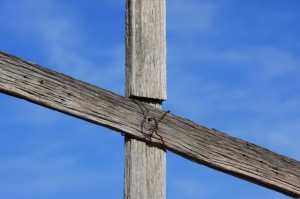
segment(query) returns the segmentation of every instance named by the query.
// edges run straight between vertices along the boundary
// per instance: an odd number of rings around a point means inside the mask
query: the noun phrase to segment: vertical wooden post
[[[161,108],[162,101],[166,100],[166,0],[126,0],[126,96],[148,103],[158,108]],[[166,199],[166,154],[163,150],[131,138],[125,137],[125,175],[124,198],[129,199]]]

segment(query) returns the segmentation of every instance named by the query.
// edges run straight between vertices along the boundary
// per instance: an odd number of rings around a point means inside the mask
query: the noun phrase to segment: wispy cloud
[[[43,143],[42,144],[39,140],[29,139],[30,144],[26,145],[26,150],[9,156],[1,155],[0,162],[0,173],[1,177],[0,182],[1,186],[0,191],[0,195],[3,197],[9,196],[12,198],[19,198],[24,196],[34,198],[45,194],[51,196],[59,195],[62,196],[66,194],[75,196],[82,193],[88,195],[89,192],[95,190],[100,186],[106,186],[110,184],[112,188],[115,184],[121,185],[121,181],[120,174],[110,164],[114,164],[111,159],[104,162],[99,161],[99,162],[92,165],[86,161],[91,161],[86,159],[90,154],[86,146],[82,142],[78,142],[76,147],[74,143],[63,140],[49,140]],[[93,159],[98,159],[100,154],[96,153],[97,155],[94,154]],[[84,149],[78,150],[78,147],[82,147],[82,144]],[[102,154],[102,158],[107,154]],[[98,166],[103,169],[99,170]],[[17,147],[24,147],[23,145]],[[93,150],[97,150],[95,147]],[[120,185],[118,189],[121,189]]]
[[[299,14],[292,13],[287,9],[281,13],[282,7],[277,6],[277,13],[268,4],[264,7],[256,2],[250,2],[252,8],[244,5],[248,2],[226,4],[214,1],[182,0],[167,1],[168,28],[168,101],[164,103],[174,113],[190,119],[209,127],[213,127],[230,134],[264,146],[277,152],[299,159],[299,133],[300,129],[299,122],[299,73],[298,31],[294,32],[289,23],[296,27]],[[41,51],[46,60],[46,64],[57,70],[122,94],[124,82],[124,50],[123,42],[104,48],[93,45],[97,38],[90,39],[85,24],[91,21],[83,20],[80,8],[72,5],[75,1],[43,0],[2,0],[0,10],[0,22],[9,28],[12,33],[28,38],[30,42],[37,41],[39,47],[31,50]],[[48,142],[51,146],[36,154],[31,147],[18,157],[0,158],[0,170],[11,179],[1,177],[0,183],[5,185],[4,188],[11,193],[19,191],[25,195],[39,191],[45,193],[58,192],[68,189],[88,189],[92,184],[100,186],[108,182],[115,183],[115,176],[112,170],[104,174],[84,167],[78,158],[69,154],[57,153],[66,147],[69,141],[61,140],[60,144]],[[168,162],[177,166],[169,182],[174,192],[189,198],[199,198],[209,192],[217,197],[221,195],[214,192],[213,185],[204,184],[211,176],[202,181],[191,177],[194,173],[184,172],[185,177],[175,178],[182,169],[175,160]],[[11,109],[0,109],[16,119],[14,124],[30,123],[28,116],[37,123],[48,124],[56,120],[41,110],[21,105],[23,110]],[[125,6],[125,1],[107,1],[106,5],[111,9]],[[74,129],[81,132],[87,131],[85,126],[78,124]],[[1,107],[11,107],[15,105],[4,103],[1,98]],[[57,133],[54,139],[63,139],[61,134]],[[27,142],[32,144],[39,141],[33,138]],[[87,160],[92,165],[95,156]],[[258,13],[254,12],[253,7],[258,8]],[[96,0],[88,1],[96,5]],[[75,184],[75,181],[88,183]],[[23,174],[26,176],[17,176],[13,174]],[[104,148],[112,147],[111,141],[109,145]],[[91,146],[90,142],[83,147]],[[99,153],[105,153],[99,148]],[[103,19],[110,22],[112,19]],[[246,198],[241,190],[241,195]]]
[[[299,148],[296,142],[299,138],[294,135],[299,133],[299,103],[300,99],[299,86],[300,61],[297,49],[291,45],[295,39],[289,30],[279,29],[294,20],[287,11],[279,14],[284,19],[270,25],[271,16],[267,16],[261,23],[255,23],[264,13],[247,12],[244,17],[252,22],[254,26],[246,26],[251,28],[251,33],[242,26],[248,25],[243,23],[243,19],[235,18],[228,14],[229,8],[224,4],[215,7],[214,2],[204,3],[192,1],[175,1],[173,10],[169,11],[169,31],[183,37],[183,40],[171,38],[171,45],[169,42],[168,57],[168,94],[169,98],[166,103],[178,114],[210,127],[219,127],[227,133],[267,147],[276,151],[299,159],[298,153]],[[181,16],[180,14],[187,5],[193,7],[186,13]],[[201,26],[197,26],[198,18],[204,21]],[[185,33],[184,30],[191,30],[195,33]],[[223,21],[227,24],[218,27]],[[279,33],[286,37],[278,37]],[[252,9],[257,9],[254,4]],[[269,10],[269,14],[275,15]],[[276,42],[270,38],[276,38]],[[188,20],[192,20],[190,25]],[[289,39],[285,35],[290,35]],[[216,41],[221,43],[216,45]],[[226,33],[229,35],[221,35]]]
[[[93,40],[87,37],[87,33],[84,26],[82,17],[79,8],[73,7],[71,3],[54,0],[44,0],[46,1],[30,0],[25,1],[18,0],[14,1],[6,1],[1,8],[2,15],[10,19],[9,25],[11,30],[29,35],[40,41],[42,48],[37,50],[41,50],[46,56],[48,60],[48,64],[51,68],[89,82],[96,84],[101,84],[114,90],[121,93],[120,88],[113,88],[116,84],[123,80],[124,70],[124,50],[123,43],[116,46],[105,47],[106,49],[99,48],[97,49],[89,42]]]

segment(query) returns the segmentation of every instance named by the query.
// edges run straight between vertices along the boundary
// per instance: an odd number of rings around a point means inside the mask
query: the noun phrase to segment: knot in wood
[[[143,115],[143,119],[141,123],[141,130],[143,134],[147,135],[147,136],[151,141],[151,137],[152,139],[154,133],[159,137],[162,142],[163,148],[165,151],[165,143],[162,136],[158,133],[159,128],[159,124],[162,119],[166,116],[166,114],[170,112],[170,110],[167,111],[158,119],[152,116],[150,116],[150,111],[143,105],[138,101],[133,99],[132,99],[139,107],[141,110]],[[144,130],[148,131],[148,133],[145,133]]]
[[[143,122],[143,128],[147,131],[151,132],[159,130],[158,129],[158,123],[156,119],[152,117],[146,117],[144,121]]]

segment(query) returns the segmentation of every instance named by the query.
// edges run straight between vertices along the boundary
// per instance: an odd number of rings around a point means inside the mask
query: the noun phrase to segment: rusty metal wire
[[[138,101],[134,99],[132,99],[139,107],[141,110],[143,114],[143,119],[141,123],[141,132],[149,137],[150,141],[153,136],[154,133],[161,139],[163,147],[163,151],[164,149],[166,152],[165,143],[162,136],[160,135],[158,131],[159,129],[159,124],[170,110],[167,111],[158,119],[150,115],[150,113],[149,109],[147,109],[145,105]],[[143,130],[149,131],[145,134]]]

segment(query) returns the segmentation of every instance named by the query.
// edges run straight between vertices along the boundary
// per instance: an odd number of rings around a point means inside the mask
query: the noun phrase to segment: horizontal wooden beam
[[[0,52],[0,91],[7,94],[24,99],[29,101],[82,119],[114,130],[135,138],[160,146],[192,161],[235,176],[293,197],[300,197],[300,162],[278,154],[256,145],[230,136],[226,134],[213,129],[208,128],[190,121],[168,113],[158,122],[158,120],[166,113],[161,110],[121,96],[65,75],[42,67],[32,63],[2,52]],[[158,126],[157,135],[155,131],[151,139],[148,132],[156,129]],[[154,125],[157,121],[159,125]]]

